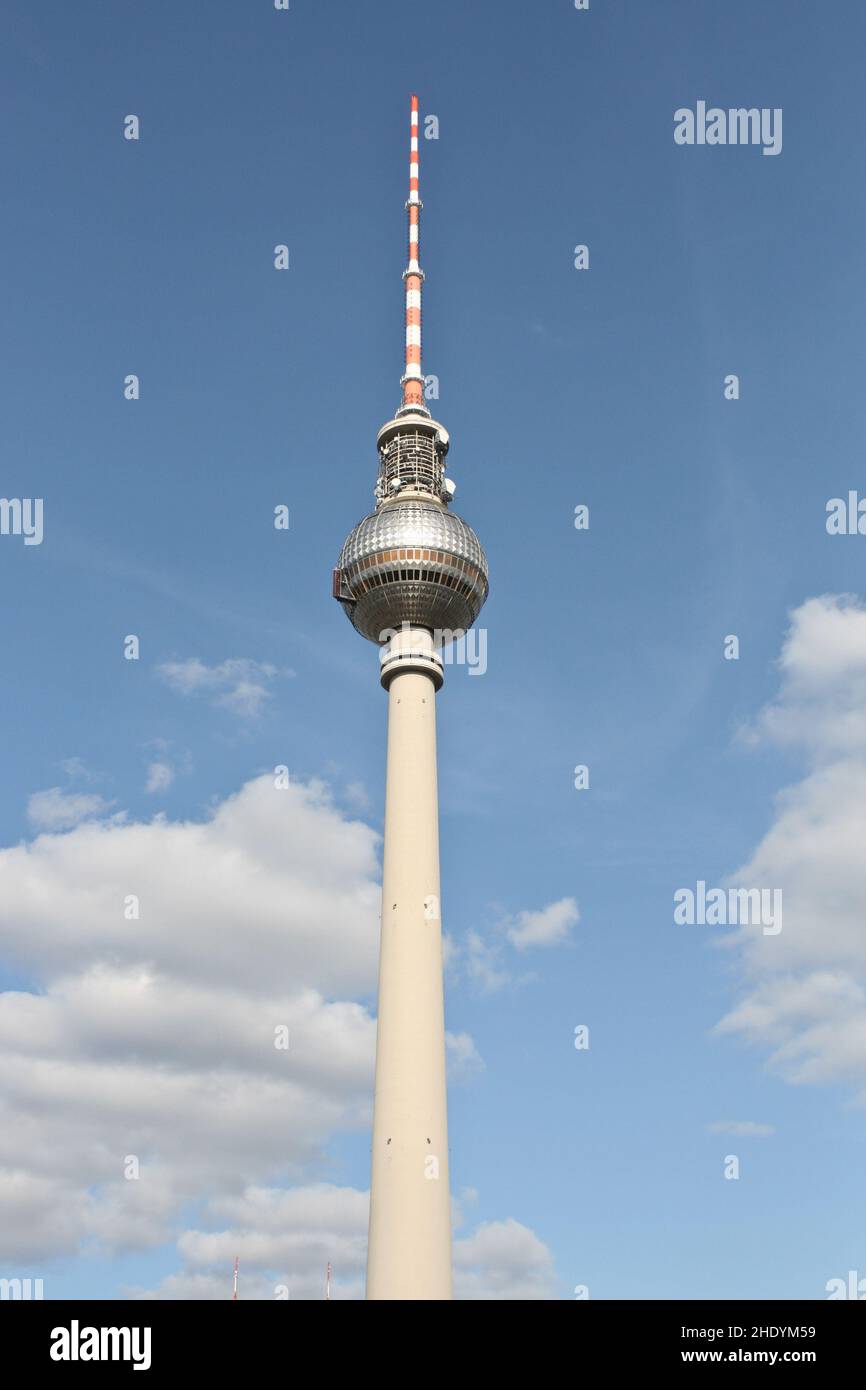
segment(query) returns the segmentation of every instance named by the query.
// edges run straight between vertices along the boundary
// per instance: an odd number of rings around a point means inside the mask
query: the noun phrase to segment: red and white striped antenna
[[[326,1276],[326,1300],[331,1300],[331,1294],[330,1289],[331,1287],[331,1277],[332,1271],[330,1262],[328,1262]]]
[[[421,363],[421,293],[424,274],[420,267],[420,213],[422,206],[419,195],[419,114],[418,97],[412,94],[410,110],[409,196],[406,206],[408,213],[409,256],[407,268],[404,273],[406,309],[406,341],[405,372],[401,380],[403,391],[401,410],[411,410],[429,414],[424,402],[424,380]]]
[[[233,1277],[233,1289],[232,1300],[237,1302],[238,1294],[238,1272],[239,1260],[237,1256],[236,1256],[234,1264]]]

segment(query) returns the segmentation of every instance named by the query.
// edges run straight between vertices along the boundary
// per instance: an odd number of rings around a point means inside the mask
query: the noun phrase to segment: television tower
[[[443,685],[442,649],[472,626],[488,594],[487,559],[473,530],[449,508],[456,487],[444,474],[450,436],[426,409],[421,361],[421,299],[418,99],[412,95],[408,202],[409,260],[405,271],[406,353],[401,405],[376,436],[379,462],[374,511],[355,526],[344,544],[334,575],[334,591],[357,631],[380,646],[380,680],[388,695],[388,733],[376,1064],[366,1296],[367,1300],[447,1300],[452,1297],[451,1242],[439,864],[435,694]]]

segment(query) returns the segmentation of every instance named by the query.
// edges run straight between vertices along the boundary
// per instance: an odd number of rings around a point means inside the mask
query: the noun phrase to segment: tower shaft
[[[392,638],[381,677],[389,696],[383,886],[370,1214],[366,1298],[376,1300],[447,1300],[451,1298],[451,1222],[449,1189],[438,826],[435,699],[441,676],[430,631],[412,628]]]

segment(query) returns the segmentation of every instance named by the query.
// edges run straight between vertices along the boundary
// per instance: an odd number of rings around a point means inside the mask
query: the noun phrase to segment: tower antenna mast
[[[422,371],[421,335],[422,331],[422,289],[424,274],[420,266],[420,214],[423,206],[419,196],[419,108],[417,95],[412,94],[410,101],[410,131],[409,194],[406,206],[408,217],[408,264],[404,272],[406,332],[405,371],[401,381],[403,390],[401,411],[418,411],[429,415],[424,400],[424,379]]]

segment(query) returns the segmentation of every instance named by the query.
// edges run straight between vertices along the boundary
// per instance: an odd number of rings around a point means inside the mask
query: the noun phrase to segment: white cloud
[[[579,920],[579,912],[574,898],[568,897],[552,903],[538,911],[522,911],[507,928],[507,936],[514,947],[521,951],[535,947],[544,947],[560,945],[568,938],[569,933]]]
[[[241,1297],[273,1297],[274,1282],[287,1283],[293,1298],[323,1298],[326,1262],[335,1265],[335,1298],[362,1297],[368,1194],[316,1181],[327,1168],[326,1149],[334,1135],[369,1125],[376,1026],[368,1002],[375,987],[379,905],[378,836],[369,826],[343,817],[320,782],[278,789],[267,775],[248,783],[202,822],[91,822],[0,851],[0,952],[35,989],[0,992],[0,1261],[22,1263],[83,1252],[148,1249],[172,1239],[192,1209],[196,1220],[178,1239],[179,1269],[155,1290],[135,1290],[137,1296],[227,1298],[235,1253],[241,1258]],[[456,1245],[462,1297],[502,1297],[520,1287],[541,1298],[551,1259],[534,1236],[516,1223],[503,1223],[511,1252],[503,1273],[489,1230]],[[447,1035],[451,1071],[470,1076],[483,1064],[468,1033]],[[130,893],[140,900],[139,919],[127,920],[123,903]],[[289,1050],[275,1047],[275,1030],[288,1028]],[[137,1180],[123,1176],[133,1155],[140,1166]]]
[[[471,1036],[466,1032],[458,1034],[446,1033],[446,1054],[449,1080],[458,1081],[466,1079],[484,1068],[484,1063]]]
[[[89,770],[83,760],[79,756],[75,756],[68,759],[63,760],[60,765],[70,780],[78,780],[87,782],[91,782],[97,780],[96,775]]]
[[[718,1025],[718,1032],[732,1034],[769,1051],[771,1066],[792,1083],[849,1083],[866,1103],[866,718],[866,609],[852,598],[827,596],[807,601],[794,612],[780,661],[780,693],[761,714],[752,733],[755,739],[776,741],[800,750],[811,760],[808,775],[779,796],[774,821],[747,863],[732,879],[783,891],[784,928],[776,937],[743,929],[726,940],[739,953],[743,983],[742,998]]]
[[[37,991],[0,993],[0,1186],[12,1208],[0,1215],[0,1254],[6,1260],[73,1252],[87,1241],[114,1247],[150,1245],[168,1239],[182,1207],[209,1192],[230,1194],[246,1182],[304,1178],[333,1134],[368,1123],[376,1023],[363,999],[375,986],[378,903],[377,835],[370,827],[342,818],[319,783],[276,789],[271,777],[258,778],[221,804],[206,822],[92,823],[0,851],[0,952]],[[141,1174],[136,1182],[123,1178],[125,1156],[137,1155]],[[123,900],[132,893],[140,900],[139,920],[126,920]],[[288,1027],[289,1051],[274,1047],[278,1027]]]
[[[547,1246],[527,1227],[510,1218],[505,1220],[482,1223],[473,1235],[456,1241],[454,1246],[455,1296],[465,1300],[488,1299],[518,1301],[553,1299],[556,1295],[556,1281],[552,1255]]]
[[[107,959],[119,966],[155,961],[162,974],[201,985],[229,985],[267,995],[277,979],[299,986],[312,979],[323,992],[370,992],[374,987],[379,898],[376,832],[362,822],[345,820],[333,806],[324,785],[314,782],[277,789],[268,774],[252,781],[221,803],[206,822],[172,822],[159,815],[149,822],[121,825],[86,822],[66,836],[48,836],[0,852],[0,947],[23,969],[58,976]],[[124,899],[132,893],[140,898],[140,921],[125,920]]]
[[[492,993],[511,982],[510,973],[501,967],[501,947],[497,942],[485,940],[477,931],[469,930],[464,948],[451,946],[448,953],[449,964],[460,962],[469,979],[477,983],[483,992]]]
[[[38,830],[57,831],[69,829],[86,820],[104,816],[112,804],[98,794],[66,792],[58,786],[32,793],[28,801],[27,814],[29,820]]]
[[[752,1121],[717,1121],[707,1125],[706,1128],[709,1133],[722,1134],[728,1134],[738,1137],[769,1137],[775,1133],[774,1126]]]
[[[157,761],[150,764],[148,768],[146,785],[145,789],[147,793],[157,793],[167,790],[173,783],[175,774],[174,769],[170,764],[164,761]]]
[[[157,666],[157,673],[173,690],[185,696],[206,694],[210,696],[214,705],[225,708],[242,718],[253,718],[259,714],[265,701],[273,697],[267,685],[278,674],[275,666],[246,658],[231,658],[217,665],[209,666],[198,658],[189,658],[183,661],[167,662]]]
[[[286,1286],[291,1300],[324,1298],[327,1265],[330,1261],[336,1275],[331,1297],[357,1299],[363,1295],[369,1197],[368,1193],[323,1183],[287,1189],[250,1187],[235,1195],[219,1198],[208,1204],[205,1214],[211,1230],[189,1229],[181,1234],[177,1246],[185,1268],[160,1284],[157,1289],[138,1294],[149,1298],[226,1298],[235,1256],[239,1258],[239,1296],[245,1299],[274,1299],[276,1286]]]
[[[461,943],[446,935],[443,940],[445,965],[452,977],[458,979],[463,976],[474,984],[485,994],[491,994],[507,986],[519,985],[534,977],[530,974],[514,975],[505,958],[504,941],[520,952],[536,947],[558,946],[568,939],[571,929],[579,920],[579,912],[574,898],[563,898],[538,911],[525,910],[514,916],[503,919],[485,933],[471,928]]]
[[[460,1195],[451,1193],[452,1234],[455,1234],[462,1229],[465,1223],[464,1207],[478,1202],[479,1195],[476,1189],[468,1187],[461,1188]]]
[[[361,782],[354,781],[345,786],[344,799],[347,805],[359,812],[368,810],[371,804],[369,795]]]
[[[136,1290],[137,1297],[172,1299],[226,1299],[235,1255],[239,1258],[239,1296],[245,1299],[274,1299],[277,1287],[288,1288],[290,1299],[324,1299],[327,1263],[333,1268],[332,1299],[359,1299],[363,1297],[369,1194],[352,1189],[318,1184],[289,1190],[259,1187],[210,1203],[206,1215],[213,1230],[186,1230],[177,1243],[186,1267],[151,1291]],[[532,1231],[514,1220],[484,1223],[470,1236],[457,1238],[454,1243],[455,1297],[459,1299],[548,1299],[557,1296],[552,1254]]]
[[[866,605],[853,596],[826,595],[808,600],[792,613],[790,626],[779,661],[781,680],[779,695],[761,713],[755,726],[746,733],[750,743],[766,739],[782,744],[801,746],[821,763],[837,756],[846,759],[853,753],[866,753]]]

